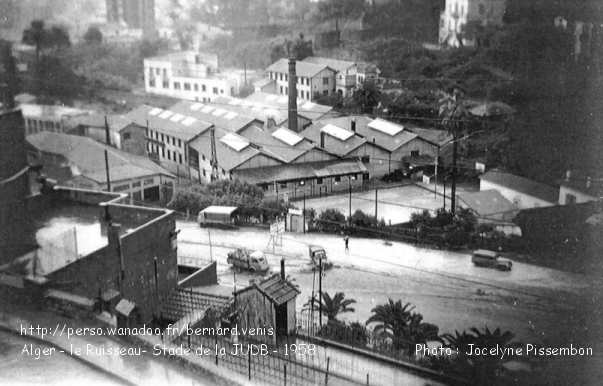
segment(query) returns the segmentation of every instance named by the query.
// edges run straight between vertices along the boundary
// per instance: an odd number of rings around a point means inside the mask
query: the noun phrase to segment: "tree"
[[[407,346],[408,341],[406,335],[406,330],[411,317],[414,306],[410,303],[402,304],[401,299],[395,302],[390,298],[387,303],[375,307],[371,310],[372,314],[366,322],[366,324],[376,323],[374,330],[375,334],[392,340],[394,349],[400,349]]]
[[[98,44],[102,43],[103,39],[103,37],[102,33],[99,28],[94,26],[90,26],[86,32],[83,37],[85,42],[89,44]]]
[[[345,216],[339,210],[335,209],[328,209],[322,212],[321,212],[318,218],[317,224],[319,231],[330,233],[338,233],[342,231],[346,220]]]
[[[343,313],[354,312],[355,310],[351,305],[356,303],[356,299],[345,299],[345,294],[342,292],[337,292],[332,298],[328,293],[324,292],[322,294],[322,298],[319,304],[319,300],[315,298],[310,298],[305,306],[317,310],[319,310],[321,306],[323,314],[327,316],[329,322],[337,321],[337,316]]]
[[[365,0],[325,0],[318,3],[318,14],[320,20],[335,20],[335,30],[339,32],[339,23],[341,19],[346,18],[358,17],[362,14],[365,4]]]

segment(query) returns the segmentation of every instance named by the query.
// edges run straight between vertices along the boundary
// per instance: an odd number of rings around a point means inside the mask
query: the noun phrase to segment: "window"
[[[280,86],[280,94],[283,94],[283,86]]]
[[[149,86],[154,88],[156,86],[155,79],[156,78],[151,78],[149,81]]]
[[[164,138],[164,134],[162,132],[161,137],[161,142],[165,142]]]
[[[194,84],[194,91],[198,91],[199,89],[198,84]]]
[[[284,74],[284,80],[287,81],[288,81],[288,74]]]
[[[205,155],[202,155],[202,160],[205,161],[206,159]]]
[[[322,185],[323,183],[323,178],[317,178],[316,184],[318,185]]]
[[[123,135],[123,139],[125,140],[129,140],[131,138],[131,134],[129,133],[124,133]]]
[[[181,141],[182,140],[178,139],[178,147],[179,147],[183,146],[181,145]]]
[[[183,162],[182,158],[182,154],[178,154],[179,158],[179,163],[182,164]]]
[[[165,149],[163,146],[161,149],[162,157],[165,158]]]
[[[226,173],[225,169],[222,169],[222,174],[225,175],[226,175]]]
[[[130,189],[129,185],[125,184],[126,185],[120,185],[114,186],[112,190],[115,192],[121,191],[128,190]]]
[[[370,163],[370,156],[369,156],[366,155],[361,157],[361,161],[362,163],[366,163],[366,164]]]
[[[329,78],[327,77],[323,77],[323,85],[328,85],[329,83]]]
[[[336,176],[334,179],[334,180],[336,183],[341,181],[341,177],[340,176]]]
[[[204,177],[206,177],[206,171],[204,168],[202,172]]]
[[[184,84],[184,90],[190,91],[191,89],[190,83],[186,82]]]
[[[158,67],[156,70],[156,74],[159,75],[160,74],[160,70]]]
[[[281,72],[279,75],[279,80],[283,81],[281,80],[283,80],[283,75]]]
[[[169,87],[169,81],[165,80],[163,80],[162,85],[163,83],[163,88],[168,89]]]
[[[167,152],[167,156],[168,160],[171,160],[171,152],[168,148]]]
[[[218,89],[217,87],[213,87],[213,94],[218,95]]]
[[[413,150],[412,152],[411,150],[411,155],[412,157],[416,157],[419,156],[419,150]]]
[[[174,89],[178,90],[182,89],[181,88],[180,82],[174,82]]]
[[[306,83],[309,87],[310,83],[310,78],[306,78]]]
[[[328,94],[328,90],[323,90],[323,95],[327,96]]]
[[[281,183],[280,186],[280,188],[286,189],[287,187],[287,183]]]
[[[206,85],[202,84],[202,91],[205,92],[206,90]]]
[[[220,94],[224,94],[224,90],[222,89],[220,89]]]
[[[576,196],[568,193],[565,197],[565,204],[575,204],[576,202]]]

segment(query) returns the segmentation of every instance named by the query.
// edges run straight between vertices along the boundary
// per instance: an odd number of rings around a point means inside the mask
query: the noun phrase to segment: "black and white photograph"
[[[0,0],[0,385],[37,386],[181,386],[496,386],[601,385],[603,374],[603,0]]]

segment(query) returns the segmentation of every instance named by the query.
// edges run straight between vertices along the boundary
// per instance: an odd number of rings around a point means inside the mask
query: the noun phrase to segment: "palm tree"
[[[467,354],[470,350],[471,344],[478,348],[488,350],[496,348],[505,352],[507,348],[514,348],[522,345],[517,342],[513,342],[514,334],[509,331],[502,331],[499,327],[492,331],[486,326],[482,331],[474,327],[470,329],[470,333],[455,331],[455,335],[445,334],[442,337],[445,346],[457,350],[458,354],[456,362],[459,367],[457,370],[463,372],[467,372],[475,379],[479,382],[486,382],[494,378],[499,372],[503,364],[512,359],[512,356],[505,356],[502,360],[500,355],[491,355],[469,356]]]
[[[402,304],[401,299],[395,302],[390,298],[387,303],[375,307],[370,311],[373,313],[366,323],[367,325],[373,323],[377,324],[374,329],[375,334],[384,337],[391,339],[395,348],[400,349],[405,346],[408,342],[406,338],[406,332],[414,307],[411,303]]]
[[[321,302],[316,298],[310,298],[304,306],[307,309],[312,309],[317,310],[322,306],[322,313],[327,316],[329,322],[337,321],[337,316],[342,313],[355,312],[355,308],[349,306],[357,302],[355,299],[345,299],[345,294],[342,292],[338,292],[332,297],[327,293],[323,291]]]

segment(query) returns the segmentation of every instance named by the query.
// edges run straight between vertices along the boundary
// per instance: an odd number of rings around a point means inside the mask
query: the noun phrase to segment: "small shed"
[[[253,338],[274,344],[296,333],[296,299],[300,292],[294,285],[284,278],[284,271],[280,274],[275,274],[259,282],[253,282],[247,287],[235,293],[235,304],[240,313],[239,324],[242,328],[267,328],[271,327],[275,330],[273,335],[258,335]]]
[[[290,208],[287,213],[286,230],[290,232],[304,232],[304,226],[307,230],[307,220],[304,224],[304,218],[302,209],[296,209]]]
[[[116,305],[115,309],[117,316],[117,326],[120,327],[129,327],[129,328],[138,326],[140,323],[140,315],[137,307],[135,303],[130,301],[126,299],[121,299]]]
[[[235,215],[238,208],[231,206],[218,206],[212,205],[200,211],[198,215],[198,223],[202,226],[214,226],[235,227]]]

